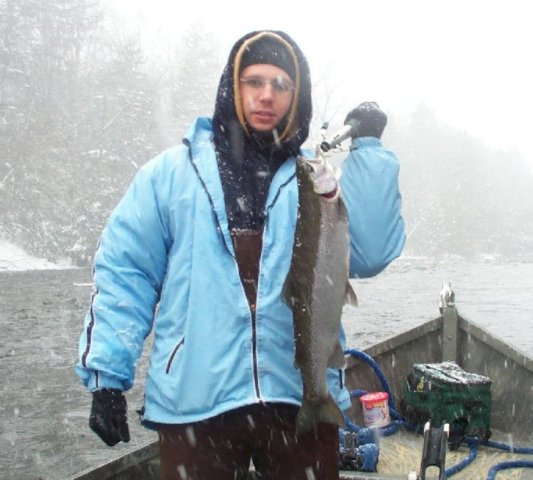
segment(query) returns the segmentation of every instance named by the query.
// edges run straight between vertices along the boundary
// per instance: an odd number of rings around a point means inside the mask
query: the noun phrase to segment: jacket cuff
[[[350,394],[346,388],[343,388],[336,399],[336,401],[340,409],[344,412],[350,409],[352,406],[350,395]]]
[[[87,389],[91,392],[105,388],[111,388],[118,389],[124,391],[124,384],[119,380],[113,377],[107,375],[101,372],[91,372],[87,385]]]

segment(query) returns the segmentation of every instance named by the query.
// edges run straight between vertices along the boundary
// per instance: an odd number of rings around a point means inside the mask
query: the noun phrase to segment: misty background
[[[159,152],[178,143],[196,115],[211,115],[220,74],[234,40],[257,27],[286,30],[302,48],[310,63],[314,95],[311,147],[324,120],[330,122],[332,132],[341,125],[346,113],[362,101],[377,101],[390,117],[382,142],[399,156],[403,210],[408,238],[403,256],[375,278],[354,280],[360,303],[357,313],[343,319],[350,347],[365,347],[436,316],[442,280],[452,280],[461,313],[531,356],[533,341],[530,329],[533,307],[533,154],[530,144],[533,75],[527,61],[533,44],[528,3],[520,0],[474,2],[411,0],[347,0],[313,4],[272,0],[266,3],[228,1],[179,2],[175,0],[0,0],[0,290],[0,424],[0,478],[7,480],[62,478],[105,462],[154,438],[133,419],[143,397],[141,380],[129,394],[132,442],[109,449],[86,427],[91,398],[77,382],[73,369],[81,323],[91,294],[90,268],[68,269],[69,265],[90,266],[104,223],[140,167]],[[1,272],[14,266],[3,257],[15,247],[25,272]]]
[[[196,115],[211,116],[219,77],[229,51],[203,23],[190,24],[177,41],[160,43],[154,49],[142,41],[140,34],[98,0],[0,0],[0,239],[24,248],[30,254],[53,262],[66,259],[79,266],[90,265],[102,227],[140,166],[164,149],[179,142]],[[533,170],[519,149],[490,146],[463,128],[439,121],[431,104],[419,103],[407,114],[386,110],[390,120],[383,138],[384,145],[398,155],[401,166],[401,187],[408,239],[405,255],[427,256],[456,255],[478,258],[488,256],[520,256],[533,252]],[[335,104],[340,88],[336,78],[314,74],[315,115],[312,126],[315,136],[324,120],[332,119],[332,111],[337,112],[335,128],[341,125],[345,114],[357,104]],[[379,101],[380,97],[360,99]]]

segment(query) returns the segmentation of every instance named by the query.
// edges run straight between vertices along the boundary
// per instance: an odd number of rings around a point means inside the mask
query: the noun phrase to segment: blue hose
[[[368,393],[368,392],[369,391],[356,389],[357,390],[354,390],[350,391],[350,397],[354,398],[358,398]]]
[[[487,476],[487,480],[494,480],[499,470],[518,468],[533,468],[533,461],[518,461],[502,462],[496,465],[495,465],[490,468]]]
[[[458,463],[446,469],[446,476],[451,476],[461,471],[471,464],[475,460],[477,456],[477,444],[471,443],[473,444],[469,444],[470,450],[468,457],[462,460]]]
[[[446,470],[446,475],[451,476],[461,471],[473,462],[477,456],[477,447],[480,445],[500,449],[512,453],[533,454],[533,448],[525,447],[518,447],[494,441],[481,441],[476,437],[466,437],[465,440],[470,448],[470,452],[467,458],[464,459],[457,464],[451,467]],[[493,480],[499,470],[513,468],[533,468],[533,462],[529,461],[519,461],[511,462],[504,462],[494,465],[489,471],[489,475],[486,480]]]
[[[398,413],[395,406],[391,390],[387,380],[384,375],[379,366],[372,357],[364,352],[354,349],[345,349],[345,354],[353,356],[362,360],[369,364],[376,374],[382,386],[384,391],[388,394],[388,403],[391,416],[393,418],[396,420],[404,420]]]
[[[351,421],[351,420],[343,411],[343,415],[346,426],[348,430],[353,432],[357,433],[364,427],[362,427]]]
[[[482,444],[490,447],[500,449],[511,453],[522,454],[533,454],[533,448],[516,446],[490,440],[481,442]]]

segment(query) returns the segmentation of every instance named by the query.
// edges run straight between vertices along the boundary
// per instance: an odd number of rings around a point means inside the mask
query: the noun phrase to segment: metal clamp
[[[424,431],[424,439],[421,463],[420,472],[418,480],[426,480],[426,469],[431,466],[437,467],[440,471],[439,476],[439,480],[446,480],[445,461],[447,447],[449,434],[449,424],[445,423],[442,428],[432,427],[429,421],[425,424]]]

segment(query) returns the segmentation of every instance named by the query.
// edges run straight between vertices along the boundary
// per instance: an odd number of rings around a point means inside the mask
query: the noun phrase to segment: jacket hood
[[[312,112],[311,87],[310,74],[307,60],[298,46],[289,35],[280,31],[254,31],[244,36],[236,42],[231,51],[219,83],[213,119],[215,142],[218,150],[225,150],[243,143],[240,139],[244,137],[254,137],[264,141],[266,137],[250,130],[245,122],[240,103],[239,86],[238,80],[247,47],[260,40],[266,39],[270,42],[277,41],[285,48],[294,61],[294,71],[295,95],[291,109],[280,126],[282,131],[277,134],[281,148],[291,154],[296,154],[308,135]]]
[[[250,32],[235,43],[220,80],[213,119],[213,136],[230,229],[250,229],[257,230],[263,227],[265,215],[264,208],[271,181],[277,170],[289,157],[297,155],[308,134],[312,111],[310,74],[307,61],[297,45],[287,34],[277,31]],[[294,99],[288,114],[276,127],[276,132],[258,132],[248,127],[245,122],[239,93],[239,78],[243,65],[250,61],[250,56],[256,61],[286,65],[295,78],[291,77],[295,85]],[[277,58],[266,52],[265,44],[273,45]]]

